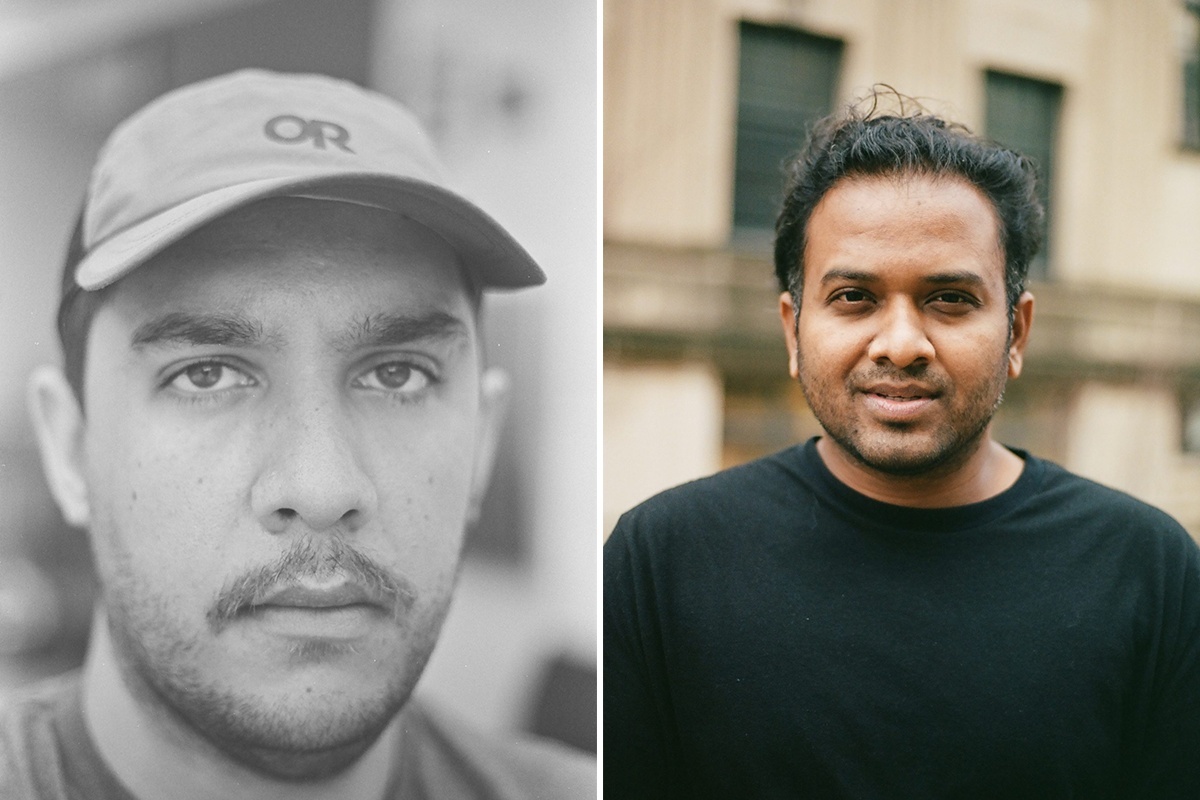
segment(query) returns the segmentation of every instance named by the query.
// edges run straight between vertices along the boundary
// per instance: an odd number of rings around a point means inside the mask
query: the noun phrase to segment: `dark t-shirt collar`
[[[815,483],[819,494],[827,496],[832,504],[841,512],[884,527],[905,529],[918,532],[941,533],[965,530],[984,526],[1013,511],[1034,495],[1044,473],[1044,463],[1023,450],[1008,448],[1026,463],[1015,484],[999,494],[977,503],[943,508],[918,508],[887,503],[876,500],[853,489],[834,476],[817,451],[816,443],[819,437],[814,437],[799,447],[802,469]]]

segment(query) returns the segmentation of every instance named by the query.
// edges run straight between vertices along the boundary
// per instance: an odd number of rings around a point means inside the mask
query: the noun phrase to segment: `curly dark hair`
[[[929,114],[918,102],[884,86],[876,86],[867,97],[850,105],[844,112],[824,118],[815,125],[800,153],[788,164],[784,203],[776,224],[775,271],[781,291],[789,292],[798,311],[802,292],[807,225],[812,212],[828,191],[842,179],[861,176],[902,175],[959,176],[987,195],[999,219],[999,236],[1005,259],[1005,280],[1010,322],[1018,299],[1024,290],[1029,265],[1041,245],[1044,212],[1036,191],[1036,169],[1030,158],[972,133],[967,127]],[[884,101],[889,105],[898,100],[899,113],[879,113]]]

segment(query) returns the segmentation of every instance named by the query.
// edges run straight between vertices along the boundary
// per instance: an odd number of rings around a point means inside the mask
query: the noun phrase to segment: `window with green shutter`
[[[741,22],[740,29],[738,104],[733,212],[735,235],[746,240],[765,239],[772,230],[781,204],[785,161],[799,151],[810,124],[833,110],[843,46],[841,42],[792,29]]]
[[[1051,237],[1054,211],[1053,196],[1054,167],[1063,90],[1061,85],[989,70],[986,74],[986,133],[988,137],[1031,158],[1038,168],[1038,192],[1046,212],[1043,246],[1040,253],[1030,267],[1030,277],[1036,279],[1048,278],[1048,265],[1051,259]]]
[[[1200,0],[1186,0],[1183,5],[1186,11],[1181,28],[1180,64],[1182,71],[1182,142],[1185,147],[1200,151]]]

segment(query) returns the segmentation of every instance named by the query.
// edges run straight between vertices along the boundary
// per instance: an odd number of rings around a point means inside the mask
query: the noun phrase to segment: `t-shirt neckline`
[[[832,502],[840,511],[889,528],[902,528],[918,532],[939,533],[967,530],[985,525],[1011,512],[1032,497],[1041,481],[1045,463],[1023,450],[1011,447],[1007,448],[1024,461],[1024,468],[1015,483],[995,496],[970,504],[937,508],[902,506],[877,500],[859,492],[838,479],[829,469],[817,450],[816,443],[819,437],[814,436],[802,446],[802,459],[806,469],[826,491]]]

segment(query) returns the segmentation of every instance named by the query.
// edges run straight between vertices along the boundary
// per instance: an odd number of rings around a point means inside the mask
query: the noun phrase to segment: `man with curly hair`
[[[992,439],[991,422],[1008,380],[1019,377],[1035,313],[1025,276],[1040,239],[1042,215],[1030,160],[924,111],[883,113],[872,103],[822,121],[791,165],[774,248],[780,315],[791,371],[825,433],[801,445],[660,494],[624,515],[604,548],[605,796],[616,798],[812,797],[817,798],[1185,798],[1200,791],[1200,552],[1183,528],[1161,511]]]

